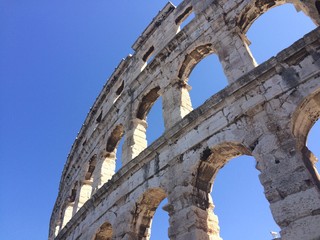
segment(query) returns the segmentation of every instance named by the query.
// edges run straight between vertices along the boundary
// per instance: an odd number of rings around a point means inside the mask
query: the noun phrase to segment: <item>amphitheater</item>
[[[316,158],[306,146],[306,136],[313,125],[320,117],[320,27],[315,29],[264,63],[257,65],[248,47],[247,30],[258,17],[271,8],[288,3],[309,17],[316,25],[320,26],[319,2],[310,0],[184,0],[177,7],[169,2],[159,12],[132,46],[134,53],[120,62],[95,101],[72,147],[62,174],[57,200],[54,206],[50,222],[49,239],[90,240],[125,239],[149,239],[152,218],[160,202],[167,197],[168,202],[163,208],[169,215],[168,238],[178,240],[207,239],[220,240],[218,218],[213,212],[214,205],[210,193],[217,173],[230,159],[242,155],[253,156],[260,174],[259,178],[274,219],[281,229],[281,240],[320,240],[320,178],[315,166]],[[218,56],[228,81],[228,86],[208,99],[198,108],[192,109],[189,93],[188,78],[194,66],[204,58],[213,53]],[[148,147],[146,138],[147,124],[146,117],[154,103],[161,95],[165,132]],[[120,139],[124,139],[121,158],[122,166],[116,173],[115,162],[117,147]],[[179,28],[190,13],[195,16],[185,27]]]

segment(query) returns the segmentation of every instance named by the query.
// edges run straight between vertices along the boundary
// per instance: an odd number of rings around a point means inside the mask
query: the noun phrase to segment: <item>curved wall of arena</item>
[[[282,240],[320,239],[320,190],[319,175],[315,166],[316,159],[305,145],[308,132],[320,116],[320,30],[317,28],[271,59],[258,66],[250,51],[246,32],[256,19],[271,8],[284,4],[292,4],[319,25],[319,13],[313,1],[287,0],[219,0],[186,0],[176,7],[170,2],[162,9],[132,46],[134,53],[122,60],[103,88],[89,112],[71,149],[62,174],[58,195],[51,217],[49,239],[149,239],[151,222],[155,210],[164,197],[169,200],[164,209],[170,214],[170,227],[168,233],[170,239],[220,239],[218,220],[213,211],[213,203],[209,193],[217,173],[231,158],[242,155],[250,155],[256,159],[262,185],[276,223],[280,226]],[[200,107],[193,109],[190,100],[188,78],[195,65],[211,53],[218,56],[229,83],[227,87],[211,97]],[[148,147],[146,136],[148,123],[146,117],[155,102],[161,95],[165,133]],[[115,165],[117,147],[121,139],[124,139],[121,158],[122,168],[116,172]],[[187,25],[181,28],[189,15],[195,16]]]

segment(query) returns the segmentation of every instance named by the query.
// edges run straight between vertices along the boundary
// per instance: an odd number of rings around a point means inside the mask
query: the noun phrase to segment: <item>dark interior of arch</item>
[[[75,182],[73,189],[72,188],[71,193],[69,197],[68,198],[68,202],[70,203],[74,202],[77,194],[77,190],[78,182]]]
[[[320,15],[320,1],[318,0],[316,0],[315,3],[315,5],[319,15]]]
[[[310,130],[315,123],[320,117],[320,92],[317,92],[304,100],[300,105],[298,109],[295,114],[293,124],[293,132],[298,141],[298,144],[300,148],[304,147],[306,145],[307,137],[308,134]]]
[[[190,6],[186,8],[184,12],[175,19],[175,23],[176,25],[180,25],[192,12],[193,11],[193,7],[191,6]]]
[[[85,176],[85,179],[88,180],[91,178],[96,166],[97,161],[96,158],[97,160],[97,155],[95,154],[96,155],[92,156],[89,162],[89,166],[87,172]]]
[[[124,130],[122,125],[118,125],[113,131],[108,139],[106,149],[107,152],[113,152],[117,146],[124,133]]]
[[[238,156],[245,155],[251,155],[248,149],[241,144],[233,143],[225,143],[211,149],[209,148],[205,149],[202,153],[200,157],[200,161],[198,169],[197,169],[195,185],[196,189],[203,191],[205,193],[210,193],[213,181],[219,169],[220,169],[231,159]]]
[[[147,237],[149,230],[151,226],[151,222],[155,212],[162,200],[166,198],[166,194],[165,193],[162,189],[156,188],[155,189],[151,189],[146,192],[142,197],[138,203],[136,203],[136,205],[135,209],[133,213],[133,221],[134,231],[136,235],[137,239],[144,239]]]
[[[112,238],[112,227],[110,223],[106,222],[107,223],[102,224],[94,239],[95,240],[111,240]]]
[[[137,115],[137,119],[138,118],[142,120],[146,119],[146,117],[147,115],[154,103],[160,95],[159,94],[160,87],[156,87],[151,90],[150,91],[148,94],[143,97],[138,109]]]
[[[203,210],[207,210],[210,205],[209,196],[212,186],[214,180],[218,172],[229,160],[238,156],[245,155],[250,155],[249,150],[242,145],[237,143],[225,143],[215,147],[211,149],[207,148],[203,151],[200,157],[200,162],[196,174],[194,186],[195,186],[193,194],[193,202]]]
[[[276,6],[277,6],[281,5],[285,3],[284,1],[270,0],[257,0],[254,2],[254,6],[250,5],[248,5],[241,15],[239,17],[237,22],[237,26],[240,28],[241,32],[246,33],[252,24],[257,18],[270,9]]]

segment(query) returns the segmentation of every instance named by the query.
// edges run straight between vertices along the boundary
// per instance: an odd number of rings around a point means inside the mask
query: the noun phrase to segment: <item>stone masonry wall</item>
[[[319,13],[312,1],[286,0],[186,0],[176,7],[169,3],[162,9],[132,46],[135,52],[122,61],[111,76],[94,103],[72,147],[62,174],[58,195],[50,221],[49,239],[95,239],[149,239],[151,222],[155,209],[165,197],[169,202],[164,208],[170,215],[169,239],[220,239],[218,219],[213,211],[214,207],[210,193],[216,174],[230,159],[242,155],[251,155],[256,159],[257,169],[261,172],[259,177],[275,221],[281,227],[281,240],[320,240],[320,178],[315,166],[316,158],[306,146],[306,137],[313,124],[320,118],[320,28],[316,29],[266,62],[258,66],[250,52],[246,32],[253,22],[262,14],[271,8],[283,4],[292,4],[312,19],[316,24],[320,24]],[[194,66],[209,54],[217,54],[229,82],[228,86],[207,100],[203,105],[193,110],[190,102],[188,78]],[[161,95],[162,101],[165,133],[148,147],[146,137],[147,123],[146,116],[154,103]],[[115,162],[117,147],[120,139],[124,139],[121,161],[123,167],[115,174]],[[193,20],[180,30],[180,24],[192,13],[196,14]]]

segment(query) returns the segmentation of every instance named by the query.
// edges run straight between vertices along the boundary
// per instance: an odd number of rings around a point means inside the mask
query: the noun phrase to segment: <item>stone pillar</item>
[[[126,130],[126,138],[123,145],[122,156],[122,166],[123,166],[131,160],[140,154],[147,146],[146,132],[147,126],[147,122],[138,118],[134,118],[136,119],[131,120],[130,127],[131,128]]]
[[[115,222],[115,223],[112,225],[117,227],[113,227],[113,238],[111,239],[120,240],[134,240],[139,239],[136,233],[135,233],[131,231],[132,227],[132,214],[130,214],[130,209],[125,210],[127,211],[122,211],[121,213],[117,215]],[[128,206],[121,206],[124,208],[130,207]]]
[[[248,46],[249,42],[245,35],[237,31],[230,31],[225,34],[219,34],[219,41],[217,47],[217,53],[224,70],[224,71],[229,83],[231,83],[257,66],[256,62],[252,55]]]
[[[177,186],[168,197],[169,202],[163,209],[169,213],[170,219],[169,236],[171,240],[192,240],[196,239],[207,240],[221,240],[219,233],[218,218],[213,212],[214,204],[213,206],[210,194],[202,192],[189,185],[188,187],[181,186]]]
[[[92,194],[92,182],[88,180],[83,182],[81,187],[80,187],[78,203],[77,204],[77,211],[84,205],[87,200],[89,200]]]
[[[258,168],[261,172],[259,177],[264,189],[265,195],[269,202],[272,213],[275,220],[281,229],[281,240],[303,240],[320,239],[320,191],[318,182],[313,177],[306,165],[305,162],[310,160],[307,155],[298,149],[296,142],[293,137],[288,134],[281,140],[280,134],[275,133],[273,134],[265,134],[259,140],[258,144],[253,151],[253,155],[258,162]]]
[[[68,203],[65,209],[63,217],[62,226],[61,228],[63,228],[71,219],[73,215],[73,213],[74,203],[72,202],[73,203]]]
[[[102,185],[110,180],[115,173],[116,163],[116,153],[115,151],[111,153],[107,152],[103,153],[99,158],[93,174],[93,182],[92,184],[93,192],[96,192]]]
[[[168,87],[166,87],[161,95],[163,100],[162,105],[163,103],[163,110],[164,124],[166,130],[170,128],[179,121],[186,115],[193,110],[190,98],[189,92],[191,88],[186,82],[180,79],[177,79],[171,83]]]
[[[60,221],[56,223],[55,228],[54,237],[56,237],[60,231],[61,229],[61,222]]]

